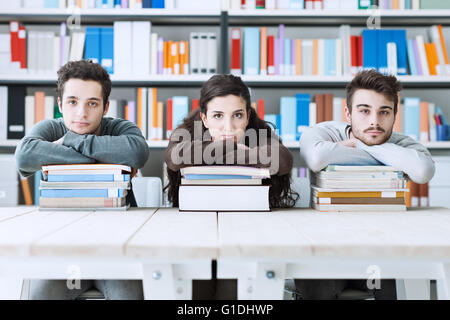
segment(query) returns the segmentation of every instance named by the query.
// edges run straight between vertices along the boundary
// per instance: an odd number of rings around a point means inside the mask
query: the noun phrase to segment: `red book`
[[[11,56],[11,61],[14,62],[20,62],[19,49],[19,39],[18,35],[19,31],[19,22],[17,21],[10,21],[10,26]]]
[[[22,69],[26,69],[27,62],[26,57],[27,57],[26,50],[26,30],[24,26],[19,26],[18,39],[19,58],[20,64]]]
[[[264,9],[265,7],[265,0],[256,0],[256,8],[259,9]]]
[[[274,53],[274,36],[272,35],[267,37],[267,46],[268,54],[267,52],[268,66],[267,64],[268,71],[268,75],[274,75],[275,73]]]
[[[170,135],[171,135],[173,129],[172,125],[173,111],[173,101],[170,97],[167,101],[167,105],[166,122],[166,139],[170,139]]]
[[[264,120],[265,108],[264,103],[264,99],[258,99],[257,104],[257,113],[259,118],[263,120]]]
[[[358,69],[358,36],[351,36],[351,70],[352,74],[356,74]]]
[[[357,53],[358,61],[358,67],[362,68],[363,64],[363,38],[362,36],[358,36],[358,44],[357,49],[358,47],[358,55]]]
[[[231,47],[231,73],[237,75],[241,75],[241,30],[238,28],[232,28],[231,31],[231,36],[232,40]]]
[[[195,109],[199,108],[199,99],[192,99],[192,111],[197,110]]]

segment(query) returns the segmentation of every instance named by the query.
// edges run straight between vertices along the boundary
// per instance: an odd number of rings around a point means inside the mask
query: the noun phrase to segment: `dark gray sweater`
[[[133,123],[127,120],[104,117],[101,123],[101,136],[91,135],[80,135],[67,130],[62,118],[42,121],[35,125],[27,136],[22,139],[15,152],[16,164],[20,174],[25,177],[41,169],[41,165],[60,164],[71,164],[110,163],[127,165],[137,169],[143,167],[148,159],[149,151],[148,145],[139,128]],[[51,143],[64,136],[63,145]]]

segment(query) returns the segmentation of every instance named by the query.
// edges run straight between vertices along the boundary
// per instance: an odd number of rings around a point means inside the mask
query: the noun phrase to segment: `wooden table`
[[[218,213],[219,249],[218,278],[238,278],[238,299],[282,299],[284,280],[288,278],[317,279],[370,279],[372,284],[376,278],[397,279],[405,279],[403,286],[401,281],[397,281],[398,294],[400,298],[418,299],[429,299],[429,279],[437,279],[438,298],[450,299],[450,210],[441,208],[429,208],[400,212],[382,212],[324,213],[308,209],[276,210],[271,213]]]
[[[0,208],[0,298],[19,298],[23,279],[142,279],[145,299],[190,299],[192,295],[192,279],[211,279],[211,260],[217,258],[217,222],[216,213],[189,213],[179,214],[177,209],[133,209],[126,212],[85,212],[60,212],[40,211],[35,207],[18,207],[14,208]]]

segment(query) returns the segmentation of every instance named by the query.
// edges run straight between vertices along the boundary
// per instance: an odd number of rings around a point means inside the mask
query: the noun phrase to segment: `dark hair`
[[[91,80],[96,81],[100,83],[102,87],[103,105],[105,107],[108,101],[111,90],[112,84],[109,75],[105,69],[98,63],[94,63],[90,60],[80,60],[78,61],[71,61],[67,63],[63,66],[57,71],[58,76],[57,85],[57,93],[61,100],[63,96],[65,84],[68,80],[72,79]]]
[[[267,140],[273,136],[272,130],[266,122],[258,117],[257,113],[253,111],[251,106],[250,93],[248,88],[240,78],[232,75],[215,75],[202,85],[200,103],[200,108],[193,111],[185,118],[183,122],[178,128],[184,128],[192,134],[194,131],[194,125],[195,121],[201,121],[200,112],[206,114],[207,105],[213,98],[226,96],[231,94],[240,97],[245,101],[247,113],[249,114],[249,121],[246,129],[265,129],[268,131]],[[264,179],[264,184],[271,184],[269,192],[269,203],[271,208],[284,207],[293,207],[299,196],[298,193],[294,192],[290,187],[291,181],[290,173],[283,175],[272,175],[270,179]],[[178,207],[178,192],[181,181],[181,175],[180,171],[173,171],[167,167],[167,172],[169,183],[164,189],[168,189],[168,196],[174,207]],[[202,123],[202,129],[204,133],[207,129]],[[259,146],[259,134],[257,142]]]
[[[402,88],[401,84],[394,75],[390,75],[386,76],[372,69],[370,70],[366,70],[359,72],[347,86],[346,88],[347,94],[347,106],[351,114],[352,108],[352,99],[354,94],[357,90],[362,89],[372,90],[376,92],[381,94],[389,100],[394,102],[394,116],[397,112],[398,106],[398,95]]]

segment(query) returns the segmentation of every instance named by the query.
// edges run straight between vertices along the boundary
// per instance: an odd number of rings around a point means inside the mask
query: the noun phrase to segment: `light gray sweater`
[[[16,165],[21,175],[26,177],[41,169],[41,165],[60,164],[79,164],[102,163],[110,163],[127,165],[137,169],[143,167],[148,159],[149,151],[147,143],[140,130],[135,124],[127,120],[104,117],[101,123],[101,132],[100,136],[90,134],[86,135],[80,135],[67,130],[62,118],[42,121],[35,125],[30,132],[20,142],[15,152]],[[51,143],[64,136],[62,145]]]
[[[303,133],[300,140],[300,153],[308,166],[312,171],[317,172],[323,169],[329,164],[354,165],[387,165],[392,166],[406,173],[412,181],[420,184],[429,182],[433,177],[435,170],[435,166],[430,154],[424,146],[408,136],[394,132],[392,134],[388,141],[380,145],[369,146],[358,140],[356,148],[343,146],[337,143],[349,139],[349,135],[351,127],[347,122],[322,122],[310,128]]]

